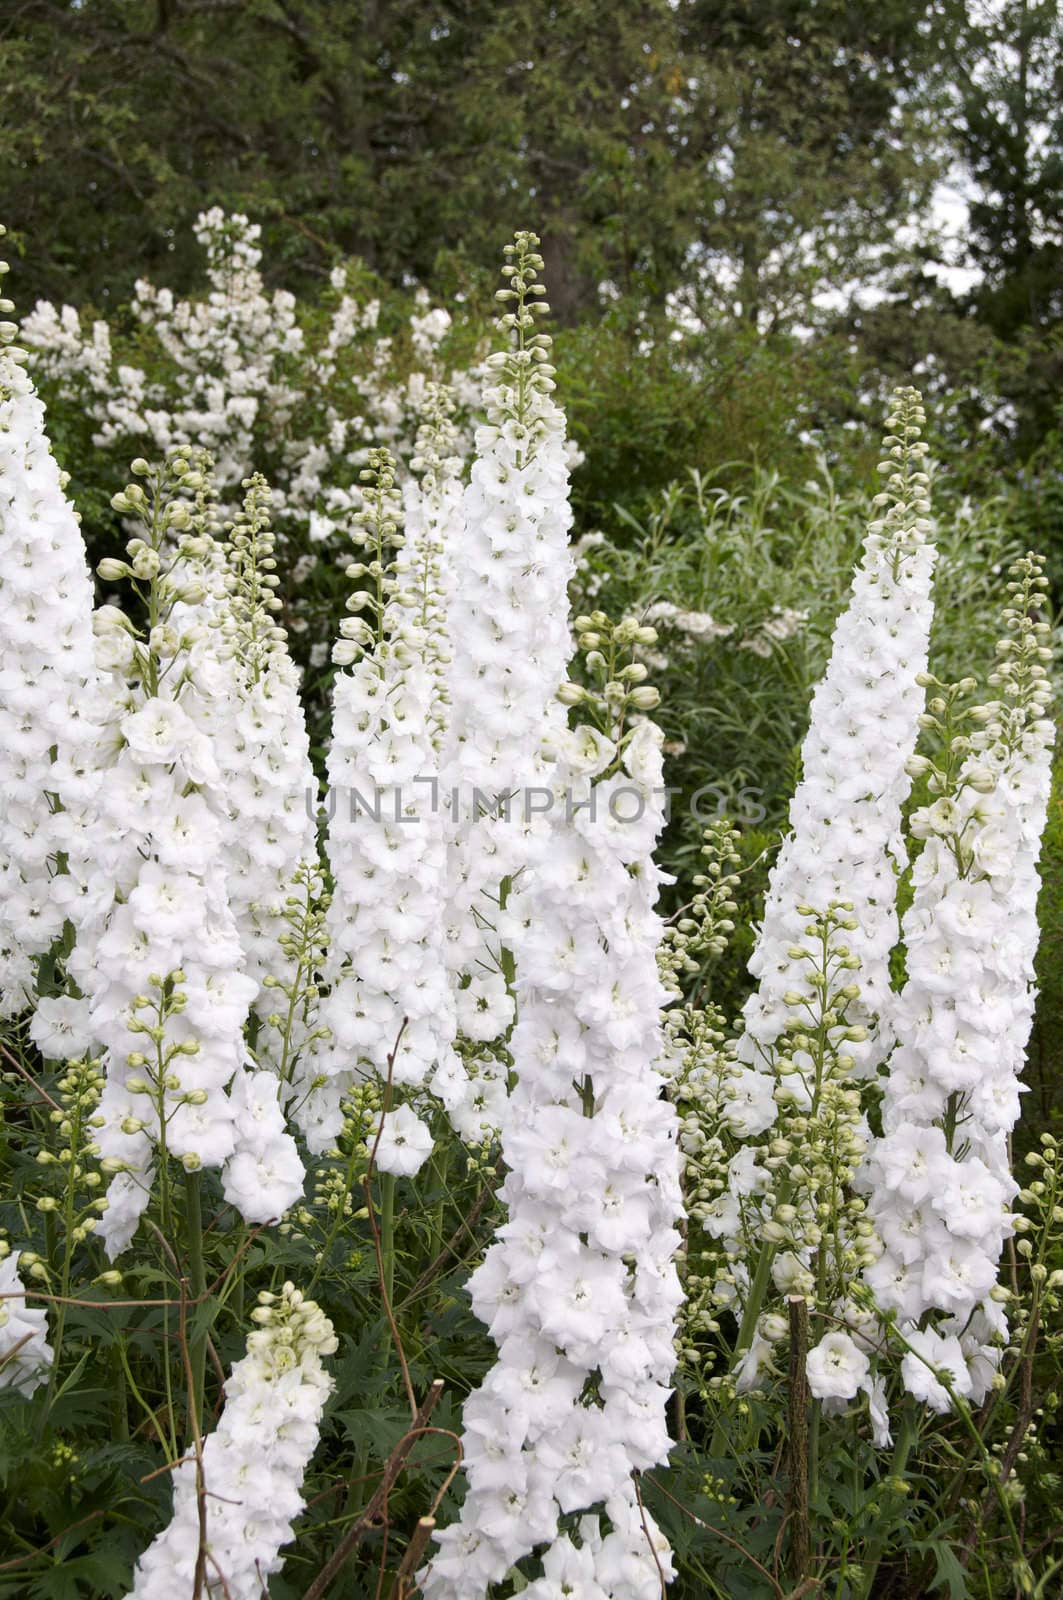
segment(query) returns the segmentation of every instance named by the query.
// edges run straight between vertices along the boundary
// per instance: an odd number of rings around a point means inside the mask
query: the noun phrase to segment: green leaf
[[[935,1572],[930,1584],[931,1591],[947,1587],[950,1600],[969,1600],[970,1593],[966,1574],[952,1546],[940,1540],[913,1541],[913,1547],[920,1552],[933,1555],[935,1562]]]

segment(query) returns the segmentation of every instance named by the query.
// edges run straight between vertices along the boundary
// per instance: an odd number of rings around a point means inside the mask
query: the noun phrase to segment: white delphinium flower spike
[[[882,1109],[883,1135],[873,1143],[862,1178],[884,1253],[864,1275],[880,1306],[912,1326],[936,1310],[938,1334],[960,1337],[976,1402],[984,1397],[1000,1355],[998,1337],[1007,1327],[1000,1307],[991,1298],[1004,1241],[1013,1232],[1010,1208],[1018,1187],[1011,1173],[1007,1137],[1018,1119],[1025,1052],[1033,1017],[1039,879],[1037,862],[1049,801],[1054,726],[1048,711],[1049,624],[1040,618],[1046,584],[1039,558],[1030,556],[1012,566],[1004,636],[990,682],[1001,698],[964,716],[954,705],[967,684],[939,689],[929,707],[947,742],[945,765],[931,769],[930,787],[940,797],[913,814],[912,833],[926,842],[913,870],[914,898],[903,919],[907,980],[891,1011],[898,1043],[890,1059]],[[910,1357],[904,1365],[909,1389],[925,1399],[926,1375]],[[912,768],[925,774],[931,763],[918,757]]]
[[[341,1099],[356,1077],[374,1073],[411,1092],[424,1086],[453,1053],[454,1011],[444,960],[445,835],[439,795],[439,758],[445,711],[446,622],[440,568],[442,534],[454,501],[445,449],[449,434],[448,401],[437,393],[421,436],[422,485],[407,492],[405,537],[392,460],[386,451],[372,455],[358,537],[368,559],[350,566],[349,576],[370,579],[375,589],[354,595],[353,607],[365,606],[374,618],[347,620],[333,657],[341,667],[334,688],[333,738],[328,758],[327,849],[335,886],[328,911],[327,993],[320,1014],[332,1037],[302,1068],[306,1087],[295,1112],[313,1150],[329,1146],[342,1125]]]
[[[187,1600],[195,1588],[198,1565],[204,1595],[214,1600],[260,1600],[267,1579],[282,1568],[281,1548],[293,1538],[292,1523],[305,1505],[301,1484],[317,1445],[324,1408],[334,1383],[321,1359],[338,1349],[332,1325],[317,1305],[287,1282],[278,1296],[263,1292],[252,1318],[260,1326],[247,1337],[247,1354],[235,1365],[225,1385],[225,1404],[218,1425],[201,1446],[206,1532],[202,1547],[196,1461],[187,1455],[172,1472],[174,1508],[172,1521],[139,1558],[129,1600]]]
[[[4,1240],[0,1245],[4,1253],[0,1254],[0,1389],[15,1388],[27,1398],[47,1379],[53,1360],[53,1349],[47,1341],[47,1321],[45,1309],[26,1306],[24,1285],[18,1271],[17,1259]]]
[[[91,852],[84,842],[96,786],[100,711],[92,629],[93,590],[77,515],[64,493],[64,479],[47,443],[45,409],[24,369],[25,352],[13,343],[18,327],[7,319],[14,306],[0,299],[0,795],[0,1018],[17,1013],[35,1000],[35,962],[62,932],[72,883],[57,890],[55,880],[62,859],[78,870]],[[0,284],[8,266],[0,262]]]
[[[211,744],[219,775],[212,788],[222,831],[216,870],[224,877],[247,976],[257,983],[255,1061],[234,1078],[235,1148],[223,1174],[224,1193],[248,1221],[263,1222],[280,1216],[301,1193],[305,1176],[294,1141],[286,1129],[284,1110],[291,1097],[291,1061],[314,1030],[303,1016],[297,1029],[291,1007],[298,1001],[300,955],[290,936],[290,903],[316,865],[316,788],[297,670],[288,653],[285,633],[273,616],[278,608],[269,485],[257,474],[244,482],[245,500],[236,520],[227,524],[225,544],[213,537],[212,479],[196,495],[196,539],[184,541],[190,565],[204,591],[197,603],[178,603],[171,616],[171,627],[188,639],[184,704]]]
[[[545,1569],[588,1578],[585,1593],[626,1600],[655,1593],[672,1570],[668,1547],[638,1503],[631,1475],[666,1461],[670,1443],[665,1411],[674,1363],[675,1318],[681,1295],[675,1263],[681,1210],[675,1109],[662,1096],[660,1007],[666,998],[655,959],[662,926],[654,908],[661,876],[651,858],[663,821],[661,734],[651,722],[625,723],[630,712],[654,704],[657,692],[640,683],[645,669],[632,663],[603,684],[601,696],[569,686],[565,697],[594,708],[595,723],[553,733],[552,808],[540,847],[529,863],[513,937],[519,1019],[509,1041],[517,1082],[504,1108],[501,1152],[508,1174],[500,1192],[509,1213],[469,1285],[474,1307],[498,1346],[498,1361],[465,1405],[463,1449],[469,1489],[459,1522],[439,1535],[440,1549],[422,1580],[426,1600],[477,1600],[519,1560],[546,1545]],[[596,1514],[581,1523],[578,1546],[558,1532],[561,1515],[603,1510],[611,1529],[603,1534]],[[611,659],[623,654],[647,632],[630,620],[612,630]],[[527,1592],[546,1596],[554,1592],[543,1579]]]
[[[542,827],[541,805],[550,780],[542,752],[544,741],[564,725],[557,699],[571,649],[567,587],[573,568],[567,540],[571,522],[563,413],[554,401],[549,337],[534,333],[542,266],[535,235],[519,233],[503,270],[510,286],[498,292],[506,308],[497,325],[513,347],[488,357],[491,379],[484,396],[488,420],[476,433],[476,457],[463,501],[463,518],[447,551],[448,615],[453,660],[449,680],[451,707],[446,783],[451,824],[447,950],[457,997],[459,1029],[479,1049],[437,1076],[436,1088],[461,1136],[476,1144],[498,1124],[506,1094],[506,1067],[500,1047],[514,1018],[508,974],[509,931],[519,919],[520,875]]]
[[[96,614],[101,658],[110,668],[111,762],[101,786],[95,868],[68,912],[78,934],[67,967],[88,1003],[90,1036],[102,1044],[106,1075],[98,1137],[104,1169],[115,1173],[99,1230],[112,1257],[127,1246],[149,1198],[155,1152],[179,1159],[188,1170],[223,1166],[235,1150],[235,1113],[226,1091],[245,1061],[244,1028],[258,985],[244,973],[239,938],[229,905],[223,859],[221,778],[198,702],[204,688],[193,659],[198,641],[197,626],[176,608],[197,604],[204,594],[200,568],[203,540],[189,496],[201,490],[204,476],[180,454],[160,470],[135,461],[136,481],[114,499],[115,508],[142,529],[127,542],[128,561],[108,559],[99,570],[107,583],[132,578],[141,588],[149,625],[140,628],[111,606]]]
[[[224,573],[225,595],[217,620],[220,650],[233,680],[230,687],[222,682],[213,696],[208,685],[200,696],[220,771],[229,815],[224,834],[230,903],[240,936],[249,975],[261,985],[255,1008],[263,1019],[275,1009],[267,979],[291,977],[278,942],[284,930],[284,905],[300,866],[316,860],[316,781],[310,758],[309,739],[299,692],[299,673],[288,652],[286,635],[273,616],[280,608],[268,485],[258,473],[244,482],[245,496],[241,513],[226,528]],[[269,1058],[272,1040],[260,1034],[260,1055]]]
[[[920,442],[925,415],[915,389],[894,392],[880,471],[889,475],[874,504],[880,515],[870,523],[848,605],[835,629],[829,666],[813,697],[810,726],[802,747],[802,778],[790,807],[791,828],[770,875],[763,919],[749,967],[759,984],[746,1003],[739,1055],[754,1072],[764,1063],[787,1022],[786,996],[803,968],[792,947],[800,947],[805,919],[798,908],[809,901],[820,907],[835,899],[852,901],[857,926],[846,941],[860,962],[861,997],[850,1021],[868,1026],[869,1039],[852,1050],[861,1073],[869,1075],[889,1049],[889,955],[897,941],[896,880],[906,861],[900,815],[912,783],[906,769],[916,744],[933,608],[931,592],[934,561],[925,442]],[[769,1126],[775,1113],[766,1100],[759,1128],[749,1127],[751,1135]]]

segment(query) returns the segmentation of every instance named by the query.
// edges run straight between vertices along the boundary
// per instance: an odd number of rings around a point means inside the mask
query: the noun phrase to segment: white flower
[[[431,1153],[433,1142],[430,1128],[420,1120],[409,1106],[404,1104],[385,1114],[381,1120],[379,1141],[376,1145],[376,1165],[386,1173],[411,1177],[420,1170]]]
[[[328,991],[321,1010],[332,1039],[305,1058],[300,1072],[308,1088],[297,1114],[312,1149],[325,1148],[342,1125],[341,1096],[366,1066],[393,1083],[420,1087],[440,1076],[460,1086],[464,1078],[453,1047],[457,1024],[446,955],[446,820],[440,794],[441,747],[446,716],[446,617],[441,561],[460,501],[460,486],[442,460],[443,447],[453,432],[447,394],[432,390],[419,440],[421,483],[410,486],[405,499],[405,540],[399,535],[404,513],[385,460],[374,493],[375,514],[392,522],[397,548],[379,640],[361,653],[372,634],[361,621],[351,642],[351,668],[337,673],[333,691],[333,734],[328,759],[328,857],[335,885],[328,913],[329,950],[324,975]]]
[[[869,1195],[869,1213],[886,1251],[864,1274],[882,1306],[914,1321],[940,1311],[964,1325],[988,1303],[1004,1241],[1013,1232],[1009,1207],[1018,1189],[1011,1172],[1006,1139],[1018,1116],[1022,1067],[1033,1011],[1033,961],[1037,943],[1038,848],[1048,808],[1053,727],[1043,714],[1050,692],[1038,657],[1030,648],[1044,633],[1036,618],[1040,604],[1040,565],[1031,557],[1016,565],[994,672],[1006,698],[982,709],[953,789],[924,812],[916,832],[926,840],[913,872],[914,896],[903,920],[907,981],[891,1005],[893,1029],[900,1042],[891,1057],[882,1106],[883,1136],[872,1142],[860,1180]],[[904,1371],[925,1390],[925,1379],[909,1359]]]
[[[30,1035],[44,1056],[54,1060],[67,1060],[79,1058],[89,1050],[92,1036],[87,1003],[82,999],[63,995],[39,999],[30,1027]]]
[[[317,1444],[323,1408],[334,1383],[321,1362],[338,1347],[331,1324],[318,1307],[287,1283],[279,1295],[259,1296],[265,1303],[252,1316],[263,1325],[247,1338],[247,1353],[234,1367],[225,1384],[226,1402],[217,1426],[202,1446],[202,1469],[206,1492],[206,1592],[215,1600],[260,1600],[264,1582],[282,1567],[280,1549],[293,1538],[293,1522],[304,1507],[301,1483]],[[138,1559],[129,1600],[185,1600],[192,1591],[200,1542],[196,1463],[188,1456],[172,1472],[174,1505],[172,1520]]]
[[[28,1306],[24,1296],[24,1286],[18,1272],[15,1254],[0,1257],[0,1389],[11,1387],[18,1389],[27,1399],[47,1379],[53,1358],[52,1348],[47,1341],[47,1318],[44,1308]]]
[[[461,1032],[468,1038],[475,1041],[490,1041],[503,1033],[513,1020],[514,1005],[504,977],[500,974],[489,974],[482,977],[474,977],[465,988],[458,990],[456,996],[457,1018]]]
[[[565,532],[569,522],[562,418],[546,387],[518,386],[504,356],[505,384],[492,395],[465,504],[467,545],[451,605],[456,782],[472,782],[488,794],[594,797],[593,778],[601,774],[597,804],[512,812],[509,822],[461,813],[453,846],[452,969],[466,1031],[488,1046],[488,1028],[509,1024],[508,987],[516,991],[517,1019],[506,1041],[516,1085],[505,1098],[506,1057],[498,1060],[506,1217],[468,1287],[473,1305],[498,1347],[498,1359],[464,1407],[468,1487],[459,1525],[439,1535],[439,1551],[419,1579],[427,1600],[477,1600],[520,1559],[541,1547],[544,1574],[571,1574],[581,1596],[650,1597],[672,1569],[667,1545],[634,1504],[630,1474],[666,1460],[669,1447],[666,1413],[680,1288],[674,1261],[681,1208],[676,1111],[662,1097],[660,1008],[665,996],[655,966],[661,923],[654,909],[660,876],[650,855],[663,824],[661,731],[646,722],[626,744],[619,778],[601,740],[566,732],[556,696],[568,652]],[[582,1518],[578,1531],[558,1536],[558,1518],[604,1501],[611,1529],[603,1534],[596,1517]],[[638,821],[617,822],[606,801],[623,785]],[[482,1094],[484,1079],[469,1076],[465,1097]],[[580,1400],[592,1380],[598,1384],[596,1399]],[[551,1593],[547,1577],[530,1592]]]
[[[876,1376],[863,1385],[868,1397],[868,1407],[872,1430],[873,1443],[877,1449],[891,1448],[893,1441],[890,1429],[885,1380],[880,1376]]]
[[[16,1014],[35,1000],[35,958],[47,951],[64,927],[64,899],[52,887],[60,856],[67,859],[71,895],[88,871],[93,847],[85,841],[97,780],[102,713],[91,622],[93,597],[82,534],[46,437],[44,408],[10,344],[0,344],[0,793],[0,1018]]]
[[[139,711],[124,718],[120,725],[122,735],[133,754],[143,762],[160,762],[169,763],[178,759],[185,748],[191,746],[196,739],[196,727],[178,703],[157,698],[148,699]]]
[[[806,1370],[809,1388],[813,1397],[820,1400],[830,1399],[851,1400],[866,1383],[870,1369],[869,1359],[848,1334],[841,1331],[830,1331],[807,1353]]]
[[[936,553],[916,504],[924,493],[917,476],[927,447],[905,434],[904,462],[887,484],[888,511],[870,524],[848,605],[835,627],[829,668],[813,694],[810,725],[801,752],[802,779],[790,807],[791,830],[772,869],[762,923],[749,967],[759,984],[745,1005],[741,1058],[760,1065],[786,1025],[785,992],[802,986],[803,964],[789,952],[800,943],[807,920],[795,908],[808,901],[822,911],[831,900],[852,901],[855,927],[845,931],[845,942],[859,961],[860,997],[851,1008],[850,1021],[868,1024],[868,1040],[848,1047],[865,1075],[871,1073],[890,1047],[890,953],[897,942],[896,875],[906,862],[900,830],[902,808],[912,783],[905,770],[915,747],[924,693],[916,679],[925,671],[932,614],[931,583]],[[893,402],[906,427],[925,421],[914,391],[900,391]],[[791,620],[780,616],[774,624],[775,636]]]
[[[971,1393],[971,1380],[959,1339],[954,1335],[944,1336],[932,1329],[920,1330],[913,1327],[903,1330],[911,1350],[902,1358],[901,1369],[906,1389],[915,1398],[928,1404],[933,1411],[943,1415],[952,1408],[952,1401],[946,1384],[935,1375],[939,1371],[946,1375],[946,1381],[956,1395],[964,1397]]]

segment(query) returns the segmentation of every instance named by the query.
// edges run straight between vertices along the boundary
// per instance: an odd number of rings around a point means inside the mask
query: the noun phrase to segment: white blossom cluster
[[[334,686],[332,739],[328,759],[328,856],[335,887],[328,913],[329,951],[322,1015],[332,1038],[306,1065],[307,1076],[316,1073],[300,1116],[312,1148],[327,1148],[342,1126],[341,1100],[355,1077],[375,1073],[401,1091],[425,1087],[452,1056],[456,1014],[445,965],[442,914],[447,866],[444,812],[440,805],[438,780],[445,713],[446,622],[441,570],[443,540],[460,501],[455,464],[446,448],[452,437],[449,400],[436,391],[419,439],[421,482],[406,493],[405,523],[390,456],[373,457],[375,481],[368,489],[361,536],[369,560],[353,563],[348,574],[374,582],[374,590],[357,591],[351,603],[376,615],[375,629],[363,616],[346,620],[333,657],[341,667]],[[385,1171],[417,1171],[432,1143],[426,1130],[407,1106],[387,1113],[377,1161]]]
[[[260,1326],[248,1336],[246,1355],[235,1364],[225,1384],[225,1404],[218,1425],[202,1444],[202,1486],[207,1531],[202,1542],[196,1460],[188,1455],[173,1471],[174,1517],[138,1560],[129,1600],[188,1600],[196,1585],[197,1564],[202,1572],[202,1592],[214,1600],[261,1600],[270,1576],[282,1568],[281,1548],[293,1538],[293,1522],[303,1508],[302,1481],[317,1445],[324,1406],[334,1384],[322,1361],[338,1348],[332,1325],[319,1307],[288,1282],[279,1294],[262,1293],[252,1319]]]
[[[738,642],[737,648],[749,651],[764,658],[770,658],[776,646],[799,633],[808,619],[809,613],[805,610],[774,605],[769,615],[756,625],[752,632]]]
[[[881,1310],[895,1313],[910,1343],[929,1312],[944,1313],[932,1330],[941,1347],[933,1365],[954,1368],[957,1392],[982,1400],[1001,1356],[993,1337],[1007,1330],[1002,1310],[992,1299],[1003,1242],[1013,1231],[1010,1207],[1018,1188],[1010,1172],[1008,1136],[1018,1118],[1025,1048],[1032,1022],[1039,880],[1037,861],[1049,796],[1053,724],[1048,715],[1048,623],[1036,620],[1045,582],[1036,559],[1029,557],[1012,568],[1011,596],[996,669],[990,680],[1002,697],[972,713],[973,729],[948,741],[955,767],[934,771],[930,782],[940,797],[913,814],[912,833],[925,841],[913,872],[914,896],[903,922],[908,978],[892,1009],[898,1044],[890,1059],[882,1110],[884,1136],[874,1141],[863,1177],[883,1254],[864,1274]],[[913,1358],[904,1364],[910,1391],[944,1409],[949,1402],[924,1365]],[[945,713],[948,699],[931,699],[931,713]],[[925,772],[931,763],[918,757],[912,770]]]
[[[587,725],[552,736],[553,784],[570,798],[570,810],[558,804],[519,898],[520,927],[514,940],[519,1018],[509,1041],[517,1080],[503,1112],[502,1153],[508,1172],[500,1192],[509,1214],[469,1284],[474,1309],[498,1346],[498,1361],[464,1407],[464,1461],[469,1487],[460,1522],[439,1535],[440,1549],[422,1580],[427,1600],[475,1600],[522,1558],[544,1546],[543,1575],[522,1592],[541,1600],[575,1592],[589,1600],[652,1600],[672,1571],[668,1545],[638,1501],[631,1474],[666,1461],[670,1443],[665,1412],[674,1360],[674,1324],[681,1293],[675,1263],[681,1202],[674,1108],[662,1097],[660,1007],[666,996],[655,966],[661,925],[654,909],[660,877],[651,855],[663,821],[661,732],[642,721],[620,740]],[[602,1506],[610,1526],[603,1535],[596,1515],[563,1532],[559,1518]]]
[[[759,1070],[787,1022],[785,995],[800,974],[800,960],[789,952],[800,944],[804,920],[796,907],[806,901],[851,900],[857,925],[848,942],[860,963],[861,1001],[851,1020],[867,1022],[871,1037],[853,1052],[865,1073],[871,1073],[889,1048],[889,953],[897,942],[896,875],[906,862],[900,811],[911,787],[906,765],[915,748],[933,608],[931,590],[935,551],[930,539],[929,475],[922,469],[927,446],[919,440],[925,418],[916,390],[899,390],[894,393],[881,471],[888,473],[886,488],[874,501],[882,515],[870,524],[848,606],[836,626],[829,665],[813,696],[810,726],[802,747],[802,778],[790,807],[791,829],[771,873],[762,923],[749,967],[759,983],[744,1007],[744,1033],[739,1052],[746,1064],[750,1104],[746,1132],[755,1135],[774,1121],[773,1078]]]
[[[23,1010],[35,997],[35,958],[46,952],[64,928],[64,906],[53,885],[62,857],[84,862],[83,826],[95,794],[99,720],[92,628],[93,590],[77,515],[64,494],[63,478],[47,443],[44,409],[25,370],[25,351],[12,343],[18,331],[14,322],[0,322],[0,793],[0,1018]],[[12,302],[0,300],[0,314],[11,314]],[[0,282],[8,267],[0,262]]]
[[[237,1109],[227,1090],[245,1066],[244,1027],[259,984],[245,972],[240,938],[228,899],[223,842],[227,815],[222,775],[207,731],[209,702],[219,688],[217,655],[202,648],[207,627],[184,610],[203,599],[204,534],[197,530],[187,493],[201,490],[204,476],[180,455],[158,472],[136,462],[149,490],[134,482],[115,498],[117,509],[140,522],[147,536],[128,540],[128,563],[112,559],[100,564],[104,580],[134,579],[147,592],[150,626],[144,636],[116,606],[104,606],[95,615],[100,662],[108,667],[111,761],[99,791],[91,871],[80,881],[72,873],[69,914],[78,934],[66,966],[82,995],[86,1038],[102,1046],[106,1073],[98,1141],[106,1170],[114,1172],[100,1232],[112,1257],[125,1248],[149,1199],[156,1147],[191,1169],[224,1166],[236,1150]],[[295,1178],[286,1152],[288,1193]]]
[[[25,1300],[25,1292],[14,1253],[0,1254],[0,1389],[14,1388],[27,1398],[47,1379],[53,1358],[53,1349],[47,1341],[47,1317],[43,1309],[29,1307]]]
[[[565,720],[555,696],[565,678],[571,644],[567,587],[573,569],[567,541],[571,525],[564,415],[551,396],[550,340],[534,332],[541,265],[533,235],[518,235],[517,245],[507,247],[509,287],[499,292],[507,309],[497,324],[516,348],[489,356],[487,365],[495,380],[484,392],[488,421],[476,431],[476,455],[447,564],[447,608],[452,660],[449,678],[450,720],[444,776],[447,794],[453,797],[446,922],[447,958],[455,985],[459,1029],[466,1040],[483,1047],[439,1076],[435,1086],[459,1134],[474,1144],[498,1126],[506,1096],[505,1047],[497,1047],[514,1020],[508,969],[522,883],[519,873],[536,848],[532,793],[549,779],[542,745]]]
[[[356,478],[370,442],[387,443],[406,456],[413,445],[415,421],[428,381],[442,377],[438,347],[450,324],[449,314],[419,297],[409,325],[414,356],[425,368],[399,379],[392,339],[377,334],[378,300],[360,300],[348,290],[348,268],[338,265],[330,277],[331,314],[319,339],[308,339],[294,294],[282,289],[267,291],[261,271],[260,227],[243,215],[214,207],[197,217],[194,233],[207,258],[207,294],[187,300],[142,278],[133,289],[132,312],[170,371],[165,377],[116,358],[111,328],[99,319],[87,333],[75,308],[40,302],[24,323],[34,372],[57,385],[64,398],[78,401],[96,426],[94,441],[100,448],[141,449],[162,456],[183,445],[210,450],[218,482],[224,496],[235,493],[264,448],[269,452],[278,514],[288,531],[304,530],[313,544],[340,534],[361,502]],[[475,374],[451,373],[464,407],[475,403]]]
[[[295,1019],[300,995],[300,952],[289,931],[290,901],[316,863],[315,780],[297,670],[273,614],[279,607],[269,514],[270,490],[259,474],[245,481],[245,501],[224,542],[214,537],[213,478],[208,473],[196,496],[196,537],[183,540],[183,574],[191,599],[176,601],[168,626],[186,643],[185,676],[196,690],[185,702],[196,727],[207,737],[219,771],[210,792],[221,832],[216,868],[223,881],[247,975],[258,987],[251,1006],[257,1017],[254,1058],[231,1082],[235,1146],[222,1174],[225,1195],[248,1221],[263,1222],[279,1216],[303,1191],[304,1170],[286,1121],[293,1058],[313,1042],[309,1016]]]
[[[273,1008],[267,979],[291,977],[280,947],[285,902],[301,864],[316,861],[316,787],[298,671],[287,650],[285,635],[272,616],[281,605],[274,592],[278,584],[269,512],[271,493],[264,480],[258,474],[246,481],[243,510],[228,528],[227,548],[220,550],[223,585],[206,644],[215,643],[221,663],[216,692],[200,701],[221,773],[227,813],[224,829],[228,893],[249,975],[260,984],[255,1006],[264,1018]]]
[[[719,623],[710,613],[683,609],[671,602],[662,600],[653,603],[643,612],[643,621],[649,624],[663,624],[668,628],[674,630],[699,643],[709,642],[715,639],[729,637],[734,631],[734,624]]]

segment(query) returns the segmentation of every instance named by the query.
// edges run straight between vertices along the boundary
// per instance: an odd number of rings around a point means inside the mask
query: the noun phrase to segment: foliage
[[[402,496],[388,449],[335,448],[318,470],[345,576],[365,586],[326,604],[335,668],[329,785],[395,797],[395,814],[317,818],[329,844],[326,877],[305,810],[308,745],[281,618],[301,616],[283,565],[303,558],[298,515],[275,540],[260,450],[280,475],[279,514],[297,505],[282,400],[310,406],[300,446],[336,422],[342,399],[312,382],[331,324],[318,323],[305,366],[292,304],[265,296],[243,223],[207,302],[189,303],[176,346],[155,326],[149,452],[111,501],[125,547],[100,563],[109,604],[91,611],[80,535],[18,347],[0,353],[7,774],[21,802],[4,821],[9,915],[29,966],[13,967],[3,1047],[2,1280],[29,1322],[0,1322],[0,1594],[118,1599],[178,1500],[179,1590],[212,1588],[202,1529],[241,1521],[208,1501],[216,1463],[228,1459],[237,1491],[269,1498],[243,1534],[270,1570],[300,1513],[273,1597],[406,1593],[435,1516],[446,1529],[432,1591],[509,1594],[649,1597],[674,1565],[676,1596],[832,1593],[840,1600],[1050,1594],[1060,1541],[1032,1534],[1023,1507],[1050,1504],[1063,1234],[1063,1170],[1053,1134],[1030,1139],[1014,1218],[1006,1146],[1029,1006],[1051,634],[1036,560],[1011,564],[1018,518],[1008,497],[977,507],[927,475],[918,395],[896,395],[875,496],[821,437],[803,483],[754,463],[726,484],[698,472],[581,535],[571,678],[568,460],[550,341],[534,329],[543,259],[527,233],[507,250],[501,349],[484,362],[486,421],[462,439],[451,400],[429,383],[392,438],[411,454]],[[902,1057],[924,1048],[918,981],[968,1008],[1004,1091],[994,1122],[968,1085],[899,1139],[888,1121]],[[867,1004],[861,927],[892,927],[901,813],[908,842],[925,841],[906,896],[904,988]],[[874,1275],[891,1206],[903,1217],[910,1176],[933,1196],[910,1224],[930,1325]],[[401,785],[437,758],[443,778],[478,785],[443,837],[409,842]],[[678,908],[654,958],[662,746],[682,794],[663,859],[679,868]],[[773,844],[796,788],[787,858],[800,874],[755,923],[753,863]],[[115,366],[95,426],[118,455],[145,387]],[[246,370],[263,376],[251,419],[193,403]],[[532,779],[555,807],[537,822],[485,804]],[[990,1276],[957,1288],[946,1252],[966,1225]],[[775,1019],[733,1025],[749,956]],[[220,363],[244,304],[267,308],[256,341]],[[978,993],[928,946],[952,938],[979,967]],[[712,806],[748,829],[691,821],[685,804],[708,777]],[[972,706],[970,666],[990,667],[994,701]],[[935,677],[924,673],[937,540]],[[989,613],[1011,569],[1003,644]],[[255,1384],[297,1396],[283,1421]],[[216,484],[196,427],[222,446]],[[226,303],[223,284],[243,273],[253,292]],[[622,793],[640,802],[630,827],[611,805]],[[384,357],[383,400],[405,381]],[[932,755],[904,759],[922,730]]]
[[[684,280],[691,245],[705,252],[704,292],[718,275],[743,279],[738,294],[746,318],[808,301],[808,268],[796,248],[805,237],[845,275],[880,242],[929,174],[930,131],[920,109],[922,74],[944,47],[951,7],[928,0],[893,0],[870,16],[841,0],[756,7],[638,0],[604,13],[584,2],[544,12],[531,4],[330,5],[326,0],[259,0],[251,6],[205,5],[189,0],[89,0],[74,7],[27,0],[0,23],[6,117],[0,160],[8,211],[20,228],[49,244],[32,266],[32,292],[120,303],[136,270],[156,274],[173,255],[181,288],[189,282],[188,224],[203,199],[270,219],[269,251],[288,281],[322,276],[337,255],[360,255],[394,284],[408,274],[445,292],[469,284],[507,235],[514,204],[532,203],[541,218],[554,301],[565,320],[594,309],[601,280],[649,304]]]

